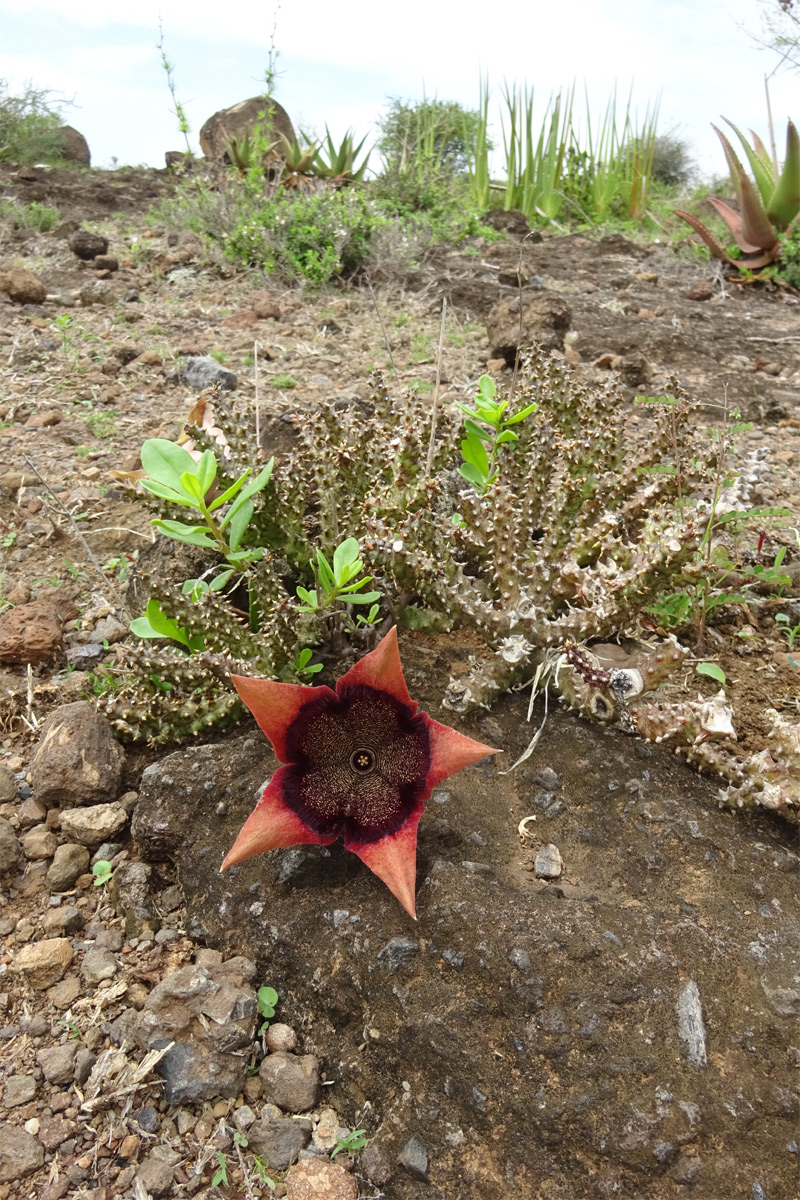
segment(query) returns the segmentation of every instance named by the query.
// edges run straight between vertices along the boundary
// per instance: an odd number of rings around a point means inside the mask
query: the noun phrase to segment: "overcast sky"
[[[488,74],[493,95],[494,139],[500,144],[499,102],[502,80],[532,85],[541,114],[552,91],[576,81],[582,97],[584,83],[594,110],[602,111],[616,84],[624,107],[630,84],[640,116],[660,98],[660,130],[674,130],[692,144],[704,174],[724,174],[723,155],[709,124],[722,116],[767,135],[763,77],[775,64],[775,55],[758,47],[745,31],[761,31],[756,0],[513,0],[493,5],[483,0],[400,0],[394,5],[368,0],[212,0],[139,0],[127,5],[97,0],[0,0],[0,75],[15,91],[28,81],[75,99],[76,106],[63,115],[88,138],[94,166],[144,163],[163,167],[165,150],[183,148],[157,48],[160,15],[178,97],[190,118],[194,148],[200,126],[215,111],[261,91],[274,27],[280,77],[274,94],[298,127],[323,133],[326,121],[337,138],[352,125],[358,134],[370,133],[388,98],[420,99],[425,94],[476,108],[480,73]],[[782,71],[771,83],[772,106],[781,145],[788,116],[800,119],[798,76]]]

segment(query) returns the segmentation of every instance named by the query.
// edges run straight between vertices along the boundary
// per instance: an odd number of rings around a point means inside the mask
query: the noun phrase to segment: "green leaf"
[[[529,415],[537,411],[538,407],[537,403],[532,403],[519,412],[515,414],[511,417],[505,420],[504,425],[509,426],[518,423],[525,419]]]
[[[465,463],[474,465],[481,473],[484,478],[489,474],[489,459],[483,442],[478,438],[466,438],[461,441],[461,453]]]
[[[359,589],[372,580],[373,576],[365,576],[365,577],[357,581],[346,586],[339,587],[338,592],[342,594],[350,593]]]
[[[348,538],[336,548],[333,558],[333,574],[337,582],[342,579],[344,568],[352,566],[359,559],[360,549],[358,540],[354,538]]]
[[[229,545],[233,551],[238,550],[242,538],[246,532],[253,515],[253,503],[248,499],[236,504],[236,510],[230,523],[229,536]]]
[[[274,1015],[274,1009],[278,1001],[278,994],[275,989],[267,986],[263,986],[258,989],[257,995],[259,1012],[263,1015],[264,1007],[271,1007],[273,1011],[270,1015]]]
[[[459,469],[459,473],[470,482],[477,486],[482,488],[485,484],[486,480],[486,476],[481,472],[472,463],[465,463]],[[463,518],[461,523],[463,524]]]
[[[171,487],[180,493],[181,487],[180,479],[182,474],[187,472],[194,473],[195,465],[193,458],[184,448],[166,439],[149,439],[143,443],[140,456],[143,468],[151,479]]]
[[[211,513],[229,501],[232,500],[243,486],[250,473],[249,467],[241,477],[230,486],[222,495],[218,497],[208,506]],[[225,520],[230,518],[231,514],[229,513]]]
[[[151,599],[148,603],[145,615],[132,621],[129,627],[135,636],[145,639],[150,638],[169,638],[196,650],[198,645],[191,644],[199,642],[202,649],[202,638],[190,638],[186,630],[179,626],[175,620],[166,615],[156,599]]]
[[[296,591],[297,595],[306,607],[305,611],[317,611],[319,607],[317,594],[316,590],[307,590],[301,586],[297,586]]]
[[[459,402],[456,402],[456,406],[466,415],[476,421],[480,422],[484,420],[484,418],[481,413],[467,407]]]
[[[499,445],[511,442],[519,442],[519,436],[510,430],[505,430],[497,437],[495,445]]]
[[[181,522],[170,520],[159,520],[153,520],[152,524],[168,536],[183,543],[210,548],[217,548],[217,544],[210,535],[206,527],[185,525]]]
[[[326,592],[332,591],[336,585],[336,581],[335,576],[330,564],[321,550],[317,550],[317,564],[320,584]]]
[[[213,452],[209,449],[206,449],[195,466],[195,473],[201,487],[203,497],[215,480],[217,472],[217,463]]]
[[[215,592],[221,591],[226,585],[234,573],[232,568],[223,571],[212,580],[209,585],[209,590]]]
[[[347,594],[346,603],[361,604],[371,604],[381,599],[381,592],[366,592],[368,593]]]
[[[710,662],[703,662],[696,665],[696,673],[707,676],[713,679],[717,682],[724,688],[726,684],[726,674],[718,664]]]
[[[479,378],[478,385],[478,395],[482,398],[490,400],[495,398],[497,394],[497,387],[492,377],[488,374],[484,374]]]
[[[188,495],[184,489],[179,493],[166,485],[149,480],[139,480],[141,486],[151,493],[174,503],[195,508],[197,508],[197,504],[194,496]]]
[[[493,442],[493,435],[488,431],[480,427],[471,418],[464,421],[464,430],[472,436],[477,437],[484,441],[489,442]]]
[[[240,499],[249,499],[255,494],[266,486],[270,480],[274,464],[274,458],[273,456],[258,475],[246,487],[242,497]]]
[[[194,499],[198,508],[205,495],[205,490],[202,486],[200,479],[193,472],[185,472],[181,477],[181,483],[185,493]]]

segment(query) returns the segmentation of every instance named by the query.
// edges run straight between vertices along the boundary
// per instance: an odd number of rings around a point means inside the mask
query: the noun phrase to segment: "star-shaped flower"
[[[299,844],[330,844],[343,834],[345,843],[386,885],[414,918],[417,828],[425,805],[435,785],[467,766],[498,752],[419,712],[405,685],[394,627],[376,647],[337,681],[335,691],[325,686],[304,686],[238,676],[232,676],[237,691],[272,744],[281,766],[274,774],[223,863],[221,870],[267,850]]]

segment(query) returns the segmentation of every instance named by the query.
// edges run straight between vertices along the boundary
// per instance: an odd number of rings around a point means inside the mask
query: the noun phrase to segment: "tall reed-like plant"
[[[534,139],[533,109],[534,99],[533,89],[505,85],[503,90],[508,123],[503,122],[503,136],[506,159],[506,182],[504,204],[505,210],[520,209],[529,221],[538,217],[550,222],[556,219],[564,203],[564,197],[561,185],[567,153],[572,137],[572,118],[574,89],[568,90],[563,98],[561,92],[550,98],[538,136]]]
[[[585,169],[589,184],[591,217],[598,222],[606,221],[613,208],[638,221],[644,217],[652,174],[652,167],[657,129],[658,105],[647,109],[641,126],[632,114],[632,91],[629,95],[623,120],[618,115],[616,88],[599,125],[593,132],[591,109],[587,94],[586,101],[586,125],[587,153]]]

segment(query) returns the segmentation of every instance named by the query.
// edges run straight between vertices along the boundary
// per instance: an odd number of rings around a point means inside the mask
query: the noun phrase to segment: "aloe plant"
[[[368,151],[360,165],[356,166],[356,160],[364,145],[366,136],[355,146],[353,131],[349,129],[337,148],[326,125],[326,137],[324,147],[314,155],[314,173],[318,176],[339,184],[359,182],[363,181],[370,155]]]
[[[692,214],[676,209],[675,214],[685,220],[705,242],[714,257],[752,269],[759,269],[777,260],[780,254],[781,234],[786,233],[800,213],[800,139],[793,123],[788,121],[785,161],[780,173],[760,138],[751,131],[752,145],[735,125],[726,119],[742,143],[756,183],[750,179],[726,135],[718,127],[713,126],[723,145],[740,211],[736,211],[721,198],[709,196],[709,201],[724,221],[741,253],[739,258],[731,258],[707,226]]]

